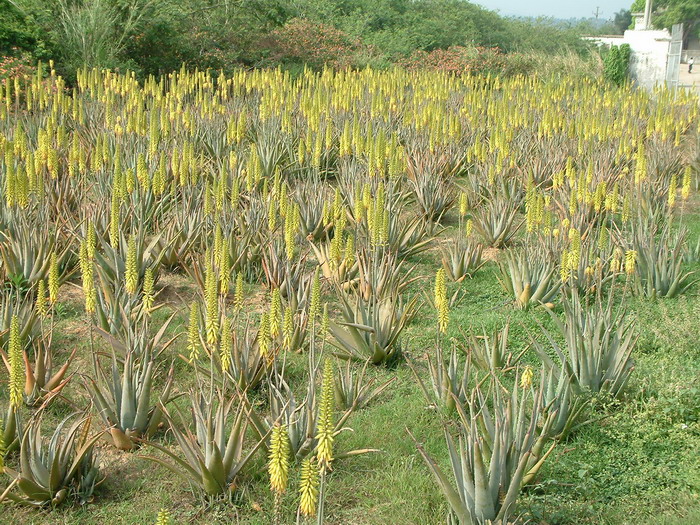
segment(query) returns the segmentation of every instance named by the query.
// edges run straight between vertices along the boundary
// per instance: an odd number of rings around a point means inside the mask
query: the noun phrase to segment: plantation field
[[[295,79],[278,70],[239,72],[231,78],[184,70],[139,84],[132,75],[85,70],[71,89],[53,71],[4,84],[0,109],[0,346],[5,364],[0,373],[1,523],[71,524],[226,523],[431,524],[435,523],[680,524],[700,522],[700,352],[697,342],[700,299],[695,281],[700,264],[700,142],[698,95],[684,91],[639,91],[570,79],[464,77],[403,71],[305,72]]]

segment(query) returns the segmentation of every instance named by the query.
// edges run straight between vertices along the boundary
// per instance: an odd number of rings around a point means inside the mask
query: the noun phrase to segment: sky
[[[572,18],[584,18],[593,17],[597,7],[599,7],[599,18],[611,19],[615,13],[622,9],[629,9],[633,0],[500,0],[473,0],[473,2],[489,9],[494,10],[505,16],[513,15],[518,16],[546,16],[565,19]]]

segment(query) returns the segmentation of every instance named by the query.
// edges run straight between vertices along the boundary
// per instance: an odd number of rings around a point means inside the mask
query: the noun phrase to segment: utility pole
[[[648,30],[652,29],[651,17],[652,9],[652,0],[646,0],[644,16],[643,20],[644,30]]]
[[[599,18],[600,12],[600,8],[601,7],[597,6],[595,12],[594,10],[593,14],[596,20]]]

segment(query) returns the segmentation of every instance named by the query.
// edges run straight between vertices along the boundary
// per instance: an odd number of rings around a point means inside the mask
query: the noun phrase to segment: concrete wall
[[[629,30],[624,33],[623,43],[629,44],[631,49],[630,75],[640,86],[648,88],[665,82],[666,69],[671,37],[667,30],[651,30],[639,31]]]
[[[628,44],[631,50],[630,69],[630,76],[640,87],[651,88],[658,84],[664,83],[669,49],[671,38],[670,33],[666,30],[626,30],[623,37],[588,37],[588,39],[602,45],[617,45]]]

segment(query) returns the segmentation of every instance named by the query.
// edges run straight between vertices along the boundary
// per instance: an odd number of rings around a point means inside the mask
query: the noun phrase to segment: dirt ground
[[[696,63],[693,68],[693,73],[688,73],[688,64],[680,64],[679,82],[679,86],[694,87],[694,89],[700,93],[700,64]]]

